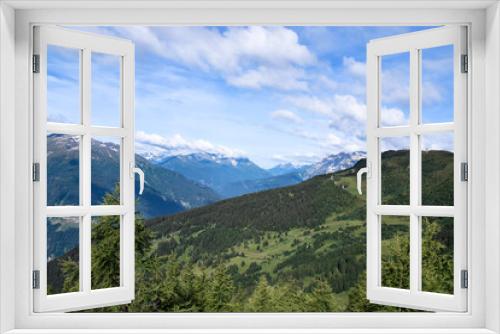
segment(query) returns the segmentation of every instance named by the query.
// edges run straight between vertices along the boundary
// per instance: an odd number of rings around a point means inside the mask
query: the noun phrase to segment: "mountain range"
[[[210,188],[195,182],[178,173],[164,168],[136,154],[136,163],[146,174],[144,193],[140,197],[137,204],[139,210],[146,217],[151,217],[171,214],[218,201],[221,197]],[[48,168],[47,177],[48,187],[47,200],[49,205],[79,205],[79,142],[76,137],[52,134],[47,137],[47,162]],[[112,192],[119,181],[119,145],[111,142],[104,142],[93,139],[91,145],[92,158],[91,165],[91,201],[93,205],[101,204],[105,194]]]
[[[306,166],[301,167],[303,179],[308,179],[315,176],[333,173],[338,171],[343,170],[350,168],[356,164],[360,160],[366,158],[366,152],[360,151],[353,152],[341,152],[337,154],[333,154],[328,156],[324,158],[320,161],[316,163]]]
[[[138,198],[138,209],[147,218],[172,214],[216,202],[223,199],[271,189],[294,185],[315,176],[329,173],[354,166],[355,162],[364,157],[364,152],[342,153],[328,156],[317,163],[309,165],[282,164],[269,169],[263,169],[246,157],[233,157],[205,152],[195,152],[187,154],[170,156],[151,155],[146,157],[136,154],[136,163],[146,174],[144,194]],[[48,167],[48,180],[49,190],[47,196],[49,205],[77,205],[79,201],[78,183],[79,179],[79,140],[73,136],[51,134],[47,137]],[[112,142],[104,142],[93,139],[91,144],[92,156],[91,173],[92,205],[100,204],[105,194],[111,192],[119,181],[119,145]]]
[[[352,167],[356,162],[365,157],[365,152],[359,151],[355,152],[344,152],[330,155],[316,163],[308,165],[298,165],[290,163],[280,164],[268,169],[263,169],[246,157],[232,157],[219,154],[204,152],[195,152],[181,155],[163,156],[156,154],[146,154],[147,159],[165,168],[176,172],[193,181],[211,188],[223,198],[229,198],[259,191],[293,185],[318,175],[326,174]]]
[[[210,153],[193,153],[193,154],[174,156],[170,156],[157,161],[157,164],[167,169],[174,171],[183,175],[189,179],[214,189],[218,193],[225,198],[231,197],[232,194],[228,193],[226,187],[237,182],[264,179],[271,176],[267,171],[261,168],[247,158],[240,158],[228,157],[223,155]],[[242,192],[237,192],[238,196]]]

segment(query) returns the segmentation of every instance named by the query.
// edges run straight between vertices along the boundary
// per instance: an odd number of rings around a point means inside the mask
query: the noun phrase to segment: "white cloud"
[[[382,102],[386,104],[409,103],[409,66],[407,62],[401,61],[401,64],[393,65],[388,68],[382,68],[381,84]]]
[[[326,133],[320,129],[316,132],[312,132],[299,129],[294,131],[294,135],[314,141],[317,146],[330,154],[342,151],[350,151],[365,150],[366,124],[366,105],[355,97],[347,94],[345,95],[335,94],[331,97],[327,97],[321,98],[317,96],[306,95],[298,96],[290,96],[285,99],[294,106],[310,112],[319,116],[318,126],[326,126]]]
[[[145,47],[157,54],[162,55],[166,50],[166,46],[154,32],[151,27],[141,26],[125,27],[116,28],[120,33],[130,39],[134,40],[134,43],[142,47]]]
[[[441,92],[441,87],[433,82],[431,81],[424,81],[422,84],[422,102],[425,104],[433,104],[431,103],[439,102],[443,100],[443,95]]]
[[[281,65],[287,63],[292,63],[298,65],[308,65],[315,62],[315,56],[303,45],[299,43],[298,35],[293,31],[284,27],[273,27],[252,26],[243,28],[231,28],[224,34],[224,38],[233,46],[233,51],[243,57],[248,57],[261,60],[263,62],[277,65]]]
[[[274,119],[281,120],[285,120],[285,121],[294,123],[298,124],[303,123],[303,119],[301,118],[295,113],[291,111],[283,109],[279,109],[281,110],[276,110],[271,113],[271,117]]]
[[[453,54],[450,48],[450,52],[447,57],[445,54],[440,55],[440,58],[432,58],[423,56],[422,64],[424,75],[432,73],[433,74],[439,73],[440,74],[444,74],[453,75]]]
[[[300,44],[297,34],[292,30],[285,27],[273,27],[251,26],[249,27],[230,27],[225,30],[209,27],[172,27],[168,29],[159,29],[144,27],[127,27],[119,28],[122,34],[132,39],[138,44],[163,58],[169,59],[181,64],[207,72],[214,72],[222,77],[230,84],[241,87],[258,89],[264,87],[272,87],[284,90],[302,90],[307,89],[307,84],[302,80],[305,75],[300,69],[305,66],[313,65],[317,61],[315,55],[304,45]]]
[[[139,153],[149,153],[153,155],[179,155],[204,152],[223,155],[230,157],[236,157],[243,156],[244,152],[234,149],[229,148],[225,146],[213,144],[207,140],[201,139],[190,140],[185,138],[180,134],[176,134],[168,138],[157,134],[149,134],[139,130],[136,134],[136,147]]]
[[[161,30],[161,37],[169,53],[163,56],[175,58],[178,62],[198,66],[205,69],[210,68],[221,71],[240,69],[246,66],[245,62],[264,64],[271,64],[275,66],[283,66],[289,64],[302,65],[308,65],[315,62],[315,56],[304,46],[299,43],[297,34],[291,30],[284,27],[270,27],[253,26],[249,27],[231,27],[223,32],[217,29],[200,27],[176,28]]]
[[[319,89],[323,91],[327,89],[328,90],[335,91],[340,87],[339,83],[333,80],[329,77],[325,75],[319,75],[314,79],[315,83],[319,88]]]
[[[343,57],[343,65],[347,70],[349,72],[357,76],[365,77],[366,73],[366,67],[365,63],[356,61],[353,57]]]
[[[310,96],[306,95],[300,96],[290,96],[285,99],[295,106],[314,113],[336,119],[336,118],[345,117],[352,118],[361,121],[366,120],[366,104],[359,102],[353,95],[344,95],[336,94],[329,98],[320,98],[316,96]]]
[[[286,98],[287,102],[291,103],[295,106],[311,112],[317,113],[317,114],[326,116],[330,115],[332,111],[331,106],[328,102],[321,99],[315,96],[308,96],[304,95],[302,96],[290,96]]]
[[[304,165],[315,163],[321,160],[325,155],[308,152],[298,153],[282,155],[278,154],[272,156],[272,160],[276,161],[278,163],[291,163],[298,167]]]
[[[427,151],[428,150],[442,150],[453,151],[454,142],[453,133],[449,132],[447,133],[441,133],[427,134],[422,136],[422,149]]]
[[[249,70],[241,74],[229,75],[227,78],[228,83],[238,87],[258,89],[265,87],[271,87],[283,90],[307,90],[308,86],[307,82],[303,80],[304,72],[293,67],[285,68],[273,68],[262,66],[258,68]]]
[[[406,125],[408,124],[408,120],[400,109],[396,108],[391,108],[383,107],[381,111],[381,125],[384,126],[395,126]]]
[[[312,140],[322,147],[333,153],[344,151],[366,150],[366,129],[367,109],[366,105],[353,95],[346,94],[344,95],[336,94],[331,97],[322,98],[315,96],[306,95],[300,96],[290,96],[285,99],[294,106],[313,113],[322,117],[324,122],[328,123],[329,131],[326,135],[309,134],[302,130],[296,130],[294,135]],[[406,116],[400,109],[393,107],[392,108],[384,107],[382,110],[382,124],[385,126],[395,126],[409,123]]]
[[[390,150],[409,150],[409,145],[410,145],[408,137],[386,137],[381,139],[380,144],[382,152]]]
[[[326,137],[326,144],[328,145],[335,146],[339,145],[343,143],[342,139],[338,137],[335,133],[328,133]]]
[[[346,116],[351,117],[358,121],[366,121],[366,105],[358,101],[354,96],[350,95],[335,95],[333,101],[332,108],[335,115],[339,115],[341,118]]]

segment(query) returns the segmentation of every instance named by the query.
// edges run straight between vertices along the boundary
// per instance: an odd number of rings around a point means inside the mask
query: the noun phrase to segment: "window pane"
[[[388,138],[380,138],[381,165],[381,205],[409,205],[409,177],[410,173],[409,166],[409,143],[410,141],[408,137],[392,137]]]
[[[395,126],[408,125],[410,100],[409,89],[409,71],[410,67],[409,60],[409,51],[404,53],[382,56],[380,63],[381,68],[380,91],[380,126],[386,127],[389,126]]]
[[[121,58],[118,56],[92,52],[92,104],[91,121],[93,125],[121,127]]]
[[[447,217],[421,217],[422,233],[422,290],[424,291],[449,294],[453,294],[454,269],[453,260],[454,254],[453,250],[454,238],[454,222],[453,218]]]
[[[91,191],[92,195],[91,202],[92,205],[120,205],[120,148],[121,139],[108,137],[95,137],[92,139],[91,150],[92,157],[91,164]]]
[[[80,56],[81,50],[77,49],[73,49],[51,45],[47,45],[47,117],[49,122],[70,123],[81,123],[80,98]]]
[[[80,137],[60,134],[47,134],[47,206],[72,205],[80,205],[79,191],[80,165]]]
[[[421,144],[422,150],[421,155],[422,159],[422,205],[429,205],[450,206],[454,206],[454,164],[453,141],[453,133],[448,133],[426,134],[421,136]]]
[[[47,218],[47,294],[55,294],[79,291],[79,236],[80,217],[69,217],[61,218]]]
[[[381,220],[381,238],[382,242],[381,257],[381,268],[382,286],[405,289],[409,289],[410,267],[409,254],[410,248],[410,237],[409,233],[410,219],[408,216],[384,216],[380,218]]]
[[[454,118],[454,80],[453,57],[453,45],[437,47],[421,50],[421,62],[422,66],[421,87],[422,91],[421,96],[421,117],[422,123],[430,123],[453,122]]]
[[[101,216],[99,217],[92,217],[91,264],[91,285],[92,289],[98,289],[116,287],[120,287],[120,236],[121,216]]]

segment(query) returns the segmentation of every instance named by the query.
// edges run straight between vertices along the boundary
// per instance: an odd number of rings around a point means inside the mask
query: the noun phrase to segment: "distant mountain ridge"
[[[211,153],[193,153],[193,154],[173,156],[167,157],[157,161],[158,164],[165,168],[181,174],[187,178],[196,182],[212,188],[222,196],[226,198],[232,196],[226,190],[226,186],[233,183],[244,181],[262,179],[271,176],[267,171],[261,168],[247,158],[237,158]]]
[[[295,173],[301,176],[304,181],[315,176],[328,174],[353,167],[359,160],[366,158],[366,152],[362,151],[355,151],[353,152],[342,152],[335,154],[328,155],[319,161],[315,163],[307,165],[298,165],[290,163],[280,164],[268,170],[268,172],[275,176],[293,173]]]
[[[298,173],[292,172],[290,173],[268,177],[260,179],[240,181],[228,184],[224,188],[224,193],[229,197],[233,197],[251,193],[294,185],[299,183],[303,181],[302,176]]]
[[[271,175],[275,176],[287,174],[292,173],[298,173],[308,168],[311,165],[301,165],[290,163],[282,163],[284,164],[279,164],[267,170]]]
[[[270,169],[263,169],[246,157],[234,157],[214,153],[198,152],[185,155],[163,157],[157,160],[145,158],[136,154],[136,163],[146,174],[144,194],[138,198],[138,210],[147,218],[167,215],[206,205],[223,199],[266,190],[294,185],[317,175],[325,174],[351,167],[358,160],[364,157],[364,152],[342,153],[329,156],[314,165],[300,166],[289,163],[276,166]],[[53,134],[47,137],[48,161],[48,177],[49,191],[47,195],[49,205],[77,205],[79,201],[79,142],[77,137]],[[92,139],[92,204],[99,204],[105,194],[111,192],[119,179],[119,144]]]
[[[248,158],[228,156],[219,153],[201,152],[194,152],[186,154],[169,155],[165,153],[162,155],[157,152],[142,152],[146,159],[178,173],[193,181],[211,188],[217,192],[222,198],[228,198],[264,190],[293,185],[318,175],[326,174],[352,167],[358,161],[366,156],[365,152],[358,151],[356,152],[344,152],[330,155],[315,164],[305,165],[299,165],[291,163],[280,164],[270,169],[265,169],[260,167]]]
[[[215,202],[221,198],[212,189],[192,181],[180,174],[157,165],[136,154],[136,163],[146,174],[144,193],[138,199],[138,210],[146,217],[152,217],[166,215],[182,211]],[[48,181],[48,204],[53,205],[78,205],[79,191],[78,187],[79,173],[79,141],[73,136],[52,134],[47,137]],[[92,158],[91,164],[92,204],[100,204],[104,195],[112,192],[119,179],[119,144],[98,141],[94,139],[91,144]]]
[[[366,152],[360,151],[353,152],[341,152],[337,154],[333,154],[328,156],[324,158],[320,161],[304,168],[304,172],[303,176],[305,180],[315,176],[333,173],[338,171],[343,170],[350,168],[356,164],[360,160],[366,158]]]

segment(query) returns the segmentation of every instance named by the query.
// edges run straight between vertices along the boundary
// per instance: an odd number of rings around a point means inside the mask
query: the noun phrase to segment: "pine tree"
[[[232,279],[228,273],[224,265],[219,265],[214,272],[211,277],[206,296],[206,310],[210,312],[220,312],[231,311],[232,307],[231,301],[232,301],[235,290]]]
[[[79,266],[77,262],[68,258],[67,260],[63,260],[61,264],[62,270],[64,274],[64,279],[62,291],[65,292],[75,292],[79,291]]]
[[[453,255],[452,246],[447,246],[436,238],[443,232],[443,228],[448,226],[443,224],[441,225],[434,221],[431,221],[427,216],[422,219],[422,229],[423,233],[422,242],[422,288],[426,291],[449,294],[453,294]]]
[[[265,276],[261,276],[258,284],[251,297],[248,302],[249,306],[249,311],[254,312],[271,312],[274,308],[271,288],[270,288],[267,280]]]
[[[382,286],[405,289],[409,289],[409,246],[410,248],[408,234],[399,232],[390,240],[382,245]]]
[[[288,283],[279,285],[272,288],[272,297],[270,305],[273,307],[267,311],[272,312],[307,312],[307,307],[305,301],[304,303],[305,294],[301,288],[297,284]]]
[[[160,264],[156,257],[152,256],[152,233],[145,228],[143,219],[138,213],[135,218],[136,285],[136,298],[131,304],[100,309],[95,311],[111,311],[115,312],[132,310],[139,311],[157,311],[159,302],[155,299],[155,288],[159,286],[163,279],[158,274]],[[115,216],[101,216],[92,223],[92,248],[91,252],[92,268],[92,289],[119,286],[120,260],[119,248],[120,242],[120,218]],[[61,264],[61,270],[64,278],[63,287],[63,292],[79,291],[79,272],[78,263],[71,259],[65,259]],[[115,187],[114,191],[105,195],[103,201],[104,205],[116,205],[120,204],[119,188]]]
[[[348,297],[348,304],[345,311],[352,312],[368,312],[381,311],[382,309],[379,305],[373,304],[368,301],[366,294],[366,272],[364,272],[359,276],[358,283],[354,287],[349,290]]]
[[[307,302],[307,306],[310,312],[330,312],[339,311],[340,309],[334,302],[333,297],[333,293],[331,288],[327,282],[323,280],[316,280],[315,285],[311,293],[309,294]]]
[[[101,216],[92,222],[92,243],[91,248],[92,280],[92,289],[107,288],[116,287],[120,285],[120,217],[116,216]]]

